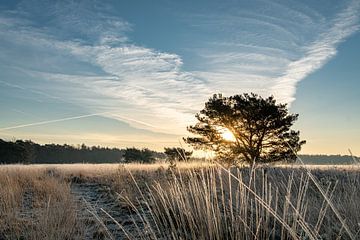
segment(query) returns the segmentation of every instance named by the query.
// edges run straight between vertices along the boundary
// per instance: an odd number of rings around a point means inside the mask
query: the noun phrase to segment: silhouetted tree
[[[147,163],[151,163],[155,162],[154,152],[150,150],[145,148],[143,149],[132,148],[128,148],[125,150],[124,157],[124,161],[127,163],[134,162]]]
[[[29,140],[26,141],[18,140],[14,143],[17,145],[22,149],[23,153],[22,159],[23,163],[33,163],[36,158],[35,146],[36,144]]]
[[[298,114],[288,114],[287,104],[276,104],[276,100],[271,96],[265,99],[254,93],[224,97],[220,94],[216,94],[205,103],[205,108],[196,115],[198,122],[194,125],[188,127],[188,131],[198,136],[185,138],[185,141],[193,146],[197,149],[204,149],[213,150],[219,159],[229,164],[234,164],[238,162],[243,162],[252,163],[257,162],[264,163],[278,161],[296,161],[296,154],[301,148],[305,141],[300,141],[299,132],[289,129],[298,118]],[[225,138],[224,133],[228,131],[232,133],[234,139]]]
[[[25,149],[21,146],[17,144],[11,142],[7,142],[0,139],[0,163],[17,163],[24,162],[25,157],[26,157],[25,153]]]
[[[166,156],[168,161],[187,161],[191,156],[193,152],[191,151],[187,151],[183,148],[177,147],[173,147],[169,148],[164,148],[164,152]]]

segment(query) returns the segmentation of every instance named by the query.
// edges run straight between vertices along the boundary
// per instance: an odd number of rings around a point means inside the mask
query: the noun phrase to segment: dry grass
[[[80,223],[77,219],[75,205],[72,197],[70,193],[70,185],[59,175],[55,176],[52,171],[42,171],[38,169],[16,169],[2,168],[0,172],[0,239],[77,239],[82,236]]]
[[[43,171],[51,169],[57,171],[61,172],[64,176],[73,175],[78,175],[80,174],[84,176],[102,176],[113,173],[117,171],[119,167],[126,166],[126,169],[130,171],[149,171],[149,172],[158,170],[160,168],[168,168],[169,164],[165,162],[158,162],[160,163],[146,164],[139,163],[117,164],[106,163],[104,164],[90,164],[86,163],[66,164],[33,164],[29,165],[17,164],[0,165],[0,173],[4,171],[11,171],[11,172],[24,170],[33,172],[36,171]],[[197,169],[210,166],[216,165],[213,163],[201,161],[195,161],[193,162],[181,162],[177,163],[177,169]]]
[[[178,164],[176,171],[170,171],[166,163],[156,164],[98,164],[38,165],[14,165],[0,166],[0,239],[84,239],[84,224],[77,215],[76,210],[77,206],[71,193],[70,182],[97,182],[107,186],[115,196],[121,196],[120,204],[127,206],[138,215],[141,223],[134,221],[132,228],[137,229],[137,233],[129,232],[127,226],[122,226],[120,221],[117,226],[123,229],[130,239],[307,239],[359,239],[360,206],[360,171],[359,166],[316,167],[312,166],[306,169],[296,166],[263,167],[258,169],[248,168],[233,168],[230,172],[211,163],[198,163]],[[111,230],[107,232],[111,239]]]
[[[130,206],[135,209],[142,220],[142,225],[138,229],[142,239],[358,239],[360,214],[358,204],[360,197],[360,180],[357,166],[351,167],[347,166],[339,168],[303,169],[298,167],[284,168],[234,169],[230,172],[220,168],[213,167],[187,171],[177,171],[166,182],[162,179],[149,186],[147,190],[143,190],[142,183],[135,174],[132,179],[137,183],[138,195],[141,200],[137,201],[124,196]],[[134,239],[129,232],[129,239]],[[148,230],[144,235],[144,228]]]

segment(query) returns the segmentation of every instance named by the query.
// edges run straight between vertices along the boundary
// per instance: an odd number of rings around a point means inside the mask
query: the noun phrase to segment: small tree
[[[288,114],[287,104],[276,104],[276,100],[271,96],[265,99],[253,93],[247,94],[224,97],[220,94],[216,94],[205,104],[205,108],[195,115],[198,121],[195,125],[187,127],[188,131],[201,137],[189,137],[184,140],[198,149],[213,150],[219,159],[229,164],[234,164],[238,162],[245,162],[250,163],[259,162],[264,163],[278,161],[296,161],[296,154],[301,148],[305,141],[300,141],[299,132],[289,129],[298,118],[298,114]]]
[[[153,151],[150,150],[145,148],[145,149],[130,148],[126,148],[125,152],[124,153],[124,161],[127,163],[134,162],[147,163],[151,163],[155,162],[155,159],[153,155]]]
[[[191,151],[187,151],[183,148],[177,147],[172,147],[170,148],[164,148],[165,151],[164,152],[169,162],[174,161],[187,161],[191,156],[193,152]]]

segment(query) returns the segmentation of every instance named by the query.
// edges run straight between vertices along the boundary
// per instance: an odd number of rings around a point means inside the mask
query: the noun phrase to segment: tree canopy
[[[135,162],[146,163],[151,163],[155,162],[155,152],[150,150],[146,148],[142,149],[132,148],[126,148],[124,155],[124,159],[125,163]]]
[[[298,118],[298,114],[289,114],[286,104],[277,104],[273,96],[271,96],[265,99],[254,93],[246,94],[224,97],[220,94],[216,94],[205,103],[205,108],[195,115],[198,121],[195,125],[187,127],[188,131],[194,135],[183,139],[188,143],[194,146],[195,149],[212,150],[220,160],[230,164],[241,162],[253,163],[256,162],[265,163],[277,161],[295,161],[297,153],[305,142],[300,140],[299,131],[295,131],[290,129],[293,124]]]
[[[191,151],[187,151],[183,148],[177,147],[172,147],[166,148],[165,146],[164,151],[164,152],[166,156],[168,161],[187,161],[191,156],[193,152]]]

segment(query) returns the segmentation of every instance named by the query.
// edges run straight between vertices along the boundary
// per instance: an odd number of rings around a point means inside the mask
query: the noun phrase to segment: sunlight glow
[[[222,130],[221,133],[222,138],[228,141],[230,141],[235,142],[236,140],[235,136],[233,134],[229,129],[226,128]]]

